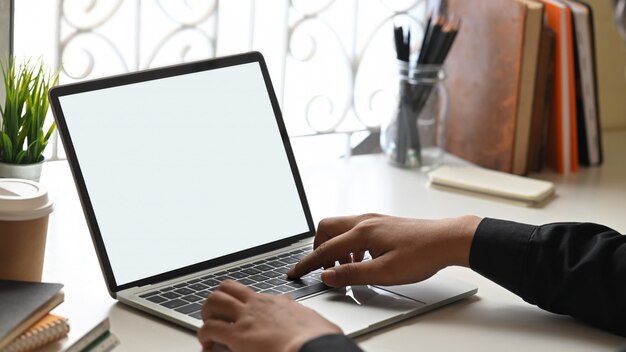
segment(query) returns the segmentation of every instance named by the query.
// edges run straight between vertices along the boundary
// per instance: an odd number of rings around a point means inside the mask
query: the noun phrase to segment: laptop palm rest
[[[434,277],[419,283],[406,285],[381,287],[371,286],[352,286],[334,289],[319,295],[302,300],[300,303],[316,311],[326,318],[339,326],[350,338],[373,331],[382,327],[423,313],[472,295],[477,292],[476,287],[445,278]]]
[[[387,324],[391,319],[395,320],[424,306],[425,304],[373,286],[353,286],[342,288],[338,288],[301,301],[302,304],[316,311],[326,318],[340,327],[346,335],[353,337],[373,330]]]

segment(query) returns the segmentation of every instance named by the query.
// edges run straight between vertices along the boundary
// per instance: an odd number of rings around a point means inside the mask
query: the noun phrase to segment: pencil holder
[[[404,61],[398,61],[398,86],[397,103],[394,110],[386,120],[381,122],[381,148],[388,157],[391,163],[397,166],[408,168],[418,168],[423,171],[431,170],[440,164],[444,156],[445,144],[445,130],[448,107],[448,98],[445,83],[446,73],[443,65],[411,65]]]

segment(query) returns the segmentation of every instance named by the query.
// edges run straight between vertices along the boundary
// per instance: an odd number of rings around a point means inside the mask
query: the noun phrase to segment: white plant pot
[[[12,164],[8,163],[0,162],[0,177],[5,178],[14,178],[25,179],[34,181],[39,182],[43,165],[43,161],[33,164]]]

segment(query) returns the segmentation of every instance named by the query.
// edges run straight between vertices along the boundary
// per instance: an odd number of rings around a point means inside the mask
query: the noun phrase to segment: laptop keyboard
[[[320,279],[321,269],[312,272],[297,280],[291,280],[286,277],[287,271],[296,263],[300,261],[311,249],[307,248],[296,250],[234,268],[201,277],[139,295],[144,299],[201,320],[201,309],[204,299],[219,286],[222,281],[229,279],[237,281],[247,286],[256,292],[279,295],[284,294],[288,295],[295,299],[329,289]]]

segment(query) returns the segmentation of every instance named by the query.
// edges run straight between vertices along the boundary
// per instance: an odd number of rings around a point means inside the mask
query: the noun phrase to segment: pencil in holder
[[[381,148],[392,164],[407,168],[418,168],[423,171],[431,170],[440,164],[444,156],[445,144],[445,130],[448,107],[448,98],[445,83],[446,76],[444,65],[412,64],[398,59],[398,82],[397,103],[392,113],[381,125]]]

